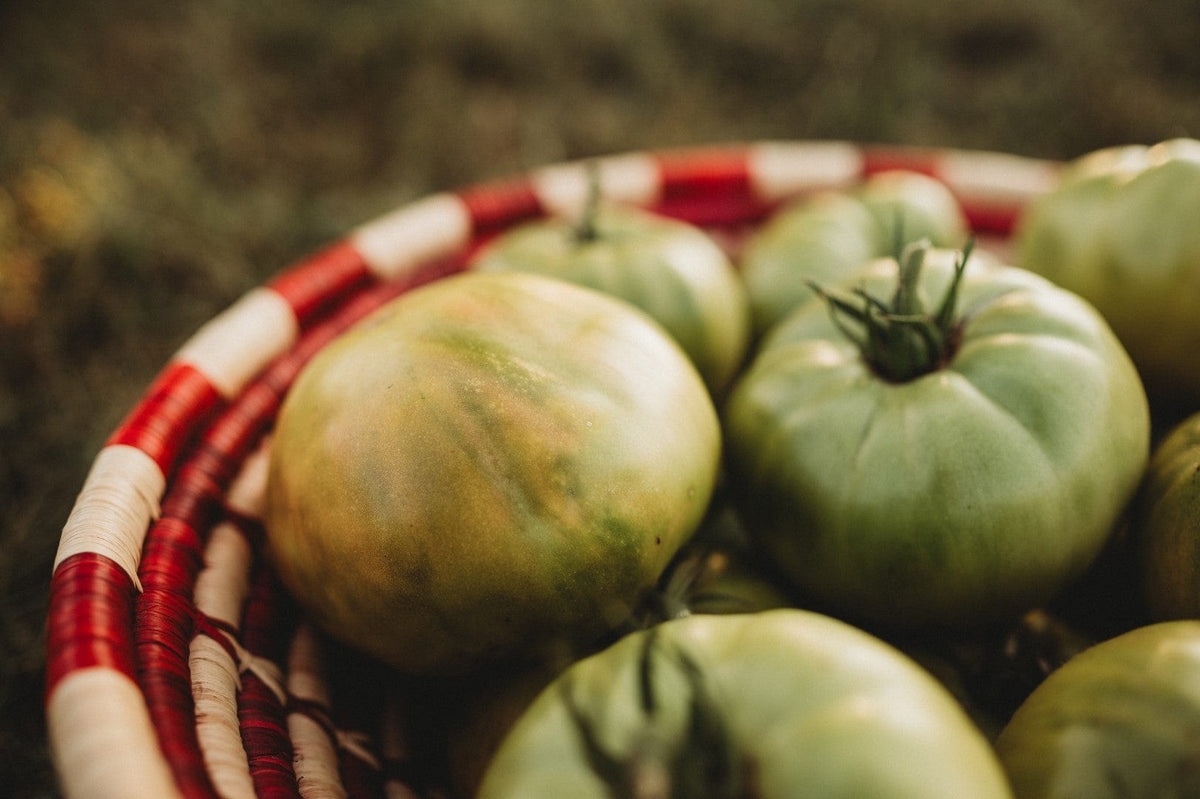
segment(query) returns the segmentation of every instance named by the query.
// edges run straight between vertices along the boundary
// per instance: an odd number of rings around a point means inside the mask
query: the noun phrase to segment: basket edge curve
[[[1025,204],[1054,185],[1060,166],[1057,162],[995,152],[856,144],[850,142],[781,140],[605,155],[589,160],[543,166],[522,175],[418,199],[356,227],[340,240],[286,268],[262,286],[254,288],[195,332],[177,351],[98,454],[66,523],[51,577],[52,601],[47,625],[59,633],[48,637],[45,699],[53,757],[67,796],[80,795],[76,776],[85,766],[73,752],[85,738],[99,740],[136,729],[138,744],[125,747],[147,772],[171,773],[139,695],[121,688],[123,714],[78,707],[89,700],[84,680],[138,686],[128,652],[119,651],[133,638],[132,621],[119,607],[105,607],[113,627],[89,628],[90,621],[66,611],[103,603],[136,603],[141,591],[139,571],[146,540],[187,447],[242,398],[271,365],[285,358],[342,305],[381,283],[398,291],[462,268],[464,253],[504,228],[537,215],[573,212],[585,202],[591,165],[595,164],[603,192],[613,200],[651,207],[702,224],[726,219],[749,221],[796,194],[849,185],[873,173],[893,169],[919,170],[943,180],[961,200],[973,227],[1006,233]],[[98,589],[95,576],[68,587],[65,574],[84,563],[102,563],[105,579],[128,584]],[[89,779],[88,796],[128,795],[127,775],[105,786]],[[90,724],[65,723],[72,714],[88,716]],[[165,787],[155,782],[145,796],[160,796]]]

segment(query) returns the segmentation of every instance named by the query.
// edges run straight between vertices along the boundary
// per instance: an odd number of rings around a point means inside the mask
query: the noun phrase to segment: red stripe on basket
[[[286,357],[272,366],[274,380],[270,382],[256,381],[216,420],[201,440],[196,443],[190,458],[181,465],[170,490],[162,503],[162,518],[179,518],[199,529],[207,530],[215,520],[214,515],[224,510],[223,499],[242,462],[258,443],[277,412],[288,381],[278,379],[281,365],[292,366]],[[292,378],[297,368],[287,368],[287,376]]]
[[[211,796],[212,786],[196,735],[188,651],[199,617],[190,596],[203,562],[203,543],[200,531],[211,529],[226,491],[246,453],[254,447],[278,405],[280,390],[256,381],[214,423],[181,466],[162,504],[162,516],[150,529],[139,573],[144,589],[137,603],[136,643],[141,686],[162,747],[184,796]]]
[[[760,217],[766,212],[767,206],[755,193],[750,175],[749,151],[741,146],[680,154],[663,153],[657,157],[661,176],[661,199],[656,209],[661,213],[699,225],[721,225],[737,223]]]
[[[300,796],[293,764],[293,747],[288,731],[285,712],[274,693],[262,680],[251,672],[242,676],[243,687],[238,696],[239,721],[243,746],[247,754],[251,777],[257,797],[279,797],[294,799]]]
[[[917,148],[902,148],[874,147],[864,150],[863,178],[888,170],[903,170],[921,173],[946,182],[942,167],[943,154],[936,150]],[[1000,203],[982,204],[960,195],[960,201],[969,226],[975,232],[1010,235],[1022,207],[1016,203]],[[947,182],[948,187],[958,195],[957,187]]]
[[[247,754],[251,776],[257,796],[295,799],[299,794],[293,763],[293,746],[288,733],[285,708],[273,691],[252,671],[242,676],[243,686],[238,698],[238,711],[243,745]],[[282,663],[297,622],[296,609],[272,572],[266,568],[259,568],[253,578],[243,620],[243,645],[247,650],[275,663]]]
[[[112,668],[134,680],[136,668],[132,651],[134,603],[136,592],[132,579],[120,565],[104,555],[86,552],[69,557],[60,564],[52,576],[47,627],[47,653],[45,696],[47,700],[63,677],[76,670],[94,667]]]
[[[522,221],[542,216],[546,213],[529,178],[518,178],[465,189],[457,195],[467,208],[472,222],[473,233],[477,237],[484,236]]]
[[[194,627],[195,635],[205,635],[221,646],[226,653],[235,664],[239,662],[239,654],[233,640],[237,635],[237,630],[231,625],[214,618],[206,614],[197,611],[194,615]]]
[[[232,412],[241,412],[269,424],[273,423],[275,413],[294,380],[312,357],[350,327],[400,294],[418,285],[450,271],[461,269],[460,265],[438,263],[415,273],[405,282],[395,281],[374,286],[351,300],[335,315],[307,331],[294,348],[271,364],[254,384],[245,390]],[[241,442],[242,451],[248,451],[252,442],[248,439]],[[226,434],[225,439],[231,439],[232,435]]]
[[[863,178],[877,173],[894,170],[902,170],[922,173],[934,177],[939,177],[940,158],[937,151],[914,148],[891,148],[883,146],[865,147],[863,155]]]
[[[972,204],[969,200],[963,200],[963,209],[969,225],[972,230],[978,233],[989,233],[1006,236],[1011,235],[1018,219],[1023,209],[1021,205],[1016,203],[987,205]]]
[[[270,364],[214,422],[179,468],[162,504],[162,515],[149,531],[138,573],[144,588],[135,606],[135,644],[139,681],[161,745],[185,796],[210,796],[212,788],[196,736],[188,648],[195,631],[196,613],[191,594],[203,563],[203,536],[216,521],[224,496],[243,459],[272,422],[282,398],[303,365],[337,334],[402,290],[402,286],[382,284],[348,301],[338,313],[311,328],[293,349]]]
[[[197,739],[188,652],[200,615],[192,602],[192,590],[203,563],[203,542],[199,531],[210,529],[220,509],[220,502],[242,456],[252,447],[269,417],[246,412],[246,406],[239,400],[222,415],[199,443],[192,457],[182,465],[164,501],[162,517],[151,527],[138,573],[144,588],[136,607],[136,647],[139,669],[139,679],[159,740],[184,796],[210,796],[213,789]]]
[[[135,648],[138,664],[138,679],[162,748],[177,783],[185,797],[208,797],[215,793],[196,737],[195,712],[188,659],[189,646],[194,634],[196,612],[190,597],[190,589],[202,564],[200,538],[195,527],[181,519],[165,516],[152,527],[139,573],[144,589],[136,604]]]
[[[266,285],[283,296],[292,308],[302,328],[306,327],[338,300],[374,280],[362,256],[349,241],[344,240],[333,244],[290,268]]]
[[[151,457],[165,474],[169,473],[183,447],[199,427],[223,403],[220,394],[207,377],[194,367],[183,363],[172,363],[167,366],[151,385],[139,403],[109,439],[107,445],[122,444],[136,447]]]

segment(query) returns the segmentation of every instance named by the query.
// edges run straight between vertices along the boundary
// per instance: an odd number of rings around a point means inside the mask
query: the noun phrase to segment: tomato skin
[[[536,663],[494,664],[464,677],[453,677],[434,692],[424,683],[418,691],[423,697],[436,696],[431,703],[414,715],[438,720],[444,727],[442,734],[452,796],[475,796],[485,768],[509,729],[543,688],[571,663],[601,648],[597,646],[582,652],[561,652],[554,660]],[[763,566],[725,502],[716,497],[705,521],[677,555],[674,563],[660,578],[659,596],[646,603],[644,627],[688,614],[736,614],[795,605]],[[420,737],[431,737],[423,730]]]
[[[902,170],[889,170],[872,174],[854,193],[870,212],[875,222],[875,254],[880,256],[893,254],[898,241],[905,243],[926,239],[935,246],[948,247],[962,246],[968,235],[968,224],[964,213],[955,196],[943,182],[922,173]]]
[[[1162,622],[1133,630],[1084,650],[1046,678],[1021,705],[996,740],[996,751],[1008,772],[1017,798],[1084,797],[1091,799],[1115,799],[1126,797],[1186,797],[1200,795],[1200,771],[1197,767],[1196,745],[1200,722],[1200,621]]]
[[[623,623],[703,517],[715,481],[721,447],[716,411],[700,377],[680,349],[652,320],[626,303],[565,282],[531,274],[467,274],[443,279],[408,293],[320,352],[298,376],[280,411],[272,445],[265,515],[270,553],[282,580],[314,618],[336,636],[410,673],[459,672],[516,650],[531,655],[558,640],[585,641]]]
[[[876,256],[873,218],[864,205],[843,193],[825,192],[782,208],[748,238],[739,261],[749,294],[756,337],[761,337],[793,308],[811,298],[812,292],[803,281],[805,277],[822,282],[834,282]]]
[[[1152,397],[1168,405],[1200,399],[1200,372],[1195,355],[1200,346],[1200,227],[1194,223],[1200,216],[1200,141],[1179,138],[1152,146],[1131,146],[1095,151],[1068,165],[1057,188],[1033,203],[1022,216],[1014,235],[1015,264],[1039,273],[1090,301],[1105,316],[1141,371]]]
[[[1012,618],[1044,601],[1094,560],[1134,492],[1149,454],[1149,417],[1145,393],[1130,360],[1101,317],[1086,302],[1037,276],[975,255],[960,288],[961,325],[957,349],[945,367],[901,383],[879,378],[820,303],[800,307],[773,331],[729,397],[723,415],[730,482],[750,530],[800,590],[827,604],[831,612],[901,627],[931,625],[976,626]],[[953,273],[954,252],[932,251],[927,257],[921,285],[930,298],[942,297]],[[879,259],[846,283],[885,297],[895,284],[896,262]]]
[[[779,797],[973,797],[979,799],[1010,796],[1003,773],[985,739],[943,687],[907,657],[875,638],[836,619],[793,608],[749,614],[699,615],[664,623],[655,630],[660,642],[687,653],[697,664],[740,763],[750,764],[751,795],[764,799]],[[606,797],[611,795],[589,767],[564,699],[565,679],[600,741],[619,755],[635,754],[639,746],[638,663],[647,632],[626,636],[611,647],[576,664],[540,694],[506,738],[486,773],[478,799],[539,796]],[[677,745],[686,734],[687,704],[694,691],[678,670],[662,665],[653,671],[659,711],[655,724]]]
[[[560,216],[528,223],[506,232],[483,249],[471,264],[478,271],[527,271],[563,279],[620,297],[645,311],[673,335],[692,360],[714,394],[719,394],[742,365],[749,338],[749,306],[744,287],[729,257],[706,232],[690,224],[631,207],[613,205],[596,208],[590,237],[581,240],[577,224]]]
[[[1130,520],[1130,536],[1137,553],[1140,569],[1139,580],[1148,613],[1153,620],[1200,618],[1200,414],[1194,414],[1173,428],[1154,450]]]
[[[748,238],[739,261],[749,295],[755,335],[759,337],[796,307],[814,297],[805,280],[811,279],[821,283],[836,283],[874,258],[893,254],[898,233],[906,242],[927,238],[937,246],[960,246],[968,235],[964,214],[945,184],[922,174],[898,170],[876,173],[854,191],[826,191],[796,199],[780,209]]]

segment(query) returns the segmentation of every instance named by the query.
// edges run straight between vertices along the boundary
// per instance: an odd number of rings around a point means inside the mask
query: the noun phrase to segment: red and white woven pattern
[[[403,778],[407,744],[385,696],[331,697],[331,683],[373,691],[380,681],[342,679],[348,664],[309,629],[261,561],[261,509],[270,425],[293,378],[314,353],[357,320],[409,288],[463,268],[475,246],[517,222],[582,207],[588,192],[587,164],[549,166],[514,179],[431,196],[370,222],[248,294],[195,333],[172,358],[97,456],[63,531],[51,581],[45,704],[52,748],[63,791],[69,797],[415,797]],[[596,159],[602,192],[610,200],[641,205],[718,230],[750,226],[782,201],[820,189],[847,187],[878,171],[901,167],[937,176],[955,191],[977,233],[1005,236],[1027,201],[1054,185],[1057,163],[987,152],[868,147],[839,142],[764,142],[704,149],[626,154]],[[330,657],[337,658],[338,681],[330,680]]]

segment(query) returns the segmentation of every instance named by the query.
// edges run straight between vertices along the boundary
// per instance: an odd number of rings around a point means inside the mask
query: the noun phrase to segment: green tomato
[[[1195,414],[1173,428],[1155,449],[1131,517],[1131,539],[1136,550],[1140,567],[1140,583],[1148,612],[1154,620],[1200,617],[1200,414]]]
[[[1192,797],[1200,795],[1200,764],[1197,757],[1197,742],[1200,738],[1200,621],[1173,621],[1139,628],[1103,642],[1073,657],[1032,692],[999,735],[995,746],[1019,799],[1063,798],[1122,799],[1129,797]]]
[[[479,271],[527,271],[560,278],[617,296],[641,308],[672,334],[695,364],[712,392],[720,394],[743,364],[749,337],[749,308],[745,289],[729,257],[705,231],[690,224],[627,206],[608,206],[591,209],[586,228],[559,216],[527,223],[504,233],[481,251],[471,265]]]
[[[826,292],[837,313],[816,302],[799,308],[773,331],[731,393],[723,414],[730,481],[750,530],[799,589],[836,613],[899,626],[950,625],[971,627],[1011,619],[1042,602],[1093,562],[1135,490],[1149,455],[1149,417],[1145,393],[1130,359],[1100,315],[1088,303],[1031,273],[976,255],[969,262],[954,251],[910,249],[902,266],[887,258],[873,262],[845,285],[866,293]],[[926,312],[923,297],[942,298],[935,312]],[[873,298],[885,297],[893,289],[893,305]]]
[[[1067,166],[1057,188],[1033,203],[1022,218],[1014,236],[1015,264],[1043,275],[1088,300],[1105,316],[1141,371],[1151,397],[1165,405],[1192,404],[1200,395],[1200,369],[1195,356],[1200,347],[1200,224],[1200,141],[1179,139],[1149,147],[1135,146],[1096,151]]]
[[[874,222],[870,213],[863,204],[843,193],[825,192],[798,201],[778,211],[747,239],[739,261],[749,296],[754,329],[757,337],[761,337],[791,310],[811,298],[812,293],[804,281],[810,279],[827,283],[836,282],[877,255]]]
[[[337,637],[409,673],[460,672],[518,651],[532,656],[563,641],[586,643],[624,623],[704,516],[715,483],[720,455],[720,431],[713,403],[695,368],[662,328],[631,305],[595,291],[535,274],[464,274],[437,281],[404,295],[320,352],[299,375],[280,410],[271,451],[265,518],[269,548],[280,577],[314,619]]]
[[[927,238],[938,246],[960,246],[968,235],[965,217],[956,199],[943,183],[922,174],[903,171],[887,171],[872,176],[854,191],[827,191],[799,198],[780,209],[748,238],[739,261],[748,292],[755,334],[760,337],[790,311],[814,297],[807,282],[836,283],[874,258],[894,254],[898,245]]]
[[[921,173],[902,170],[891,170],[872,174],[854,194],[870,212],[875,222],[876,235],[874,245],[875,255],[882,256],[896,253],[898,245],[925,240],[940,247],[958,247],[964,243],[969,232],[966,217],[956,197],[943,182]]]
[[[671,797],[678,799],[833,797],[984,799],[1010,796],[1003,773],[988,743],[950,694],[929,674],[884,642],[831,617],[792,608],[749,614],[690,616],[627,636],[603,651],[575,664],[542,691],[508,734],[485,774],[478,799],[517,797]]]

